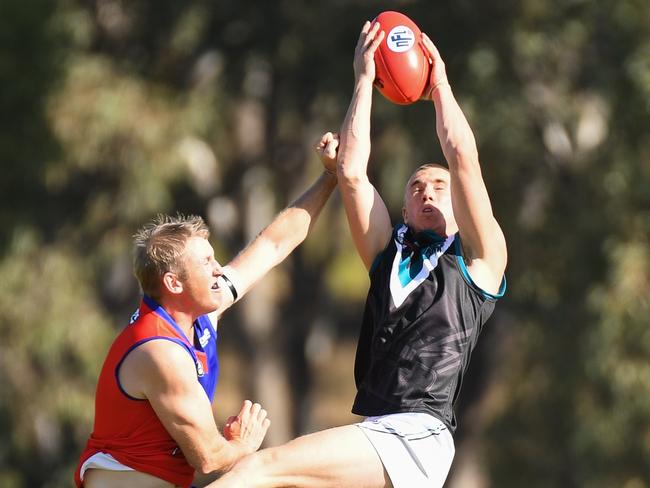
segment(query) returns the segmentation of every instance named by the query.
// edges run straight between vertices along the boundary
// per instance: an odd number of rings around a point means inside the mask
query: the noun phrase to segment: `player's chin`
[[[220,291],[211,290],[211,293],[204,299],[202,305],[202,309],[206,311],[203,313],[209,313],[214,311],[218,309],[222,306],[223,302],[223,296]]]
[[[422,215],[417,221],[416,225],[414,226],[416,231],[434,230],[434,231],[442,226],[444,227],[445,222],[443,217],[438,213],[436,214],[432,213],[428,213]]]
[[[440,211],[436,209],[426,212],[421,212],[419,216],[418,221],[426,225],[432,224],[430,223],[434,222],[438,222],[444,218]]]

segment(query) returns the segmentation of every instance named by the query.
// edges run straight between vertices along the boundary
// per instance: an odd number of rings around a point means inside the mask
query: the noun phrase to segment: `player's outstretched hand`
[[[245,400],[238,415],[228,418],[224,428],[224,437],[230,441],[237,441],[246,447],[247,451],[251,453],[256,451],[260,446],[265,436],[270,425],[270,421],[267,417],[267,411],[261,408],[260,404]]]
[[[421,98],[427,100],[431,100],[436,89],[444,85],[448,85],[448,83],[445,64],[438,50],[429,37],[424,33],[422,33],[422,43],[432,64],[429,80]]]
[[[353,64],[356,81],[367,80],[370,84],[374,83],[376,72],[374,58],[374,54],[385,35],[384,31],[380,30],[381,26],[377,21],[373,25],[367,20],[363,26],[355,49],[354,62]]]
[[[338,133],[326,132],[315,145],[315,149],[324,167],[327,172],[336,175],[337,158],[339,143],[339,137]]]

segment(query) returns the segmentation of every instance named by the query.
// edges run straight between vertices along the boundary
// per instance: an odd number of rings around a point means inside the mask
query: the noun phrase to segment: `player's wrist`
[[[229,441],[233,450],[233,463],[237,462],[238,460],[247,455],[255,452],[254,447],[249,444],[238,437],[233,439]]]
[[[355,77],[355,85],[358,87],[368,87],[372,88],[372,86],[374,82],[374,76],[370,76],[369,74],[362,74]]]
[[[432,96],[434,95],[441,90],[446,88],[450,88],[450,85],[447,78],[445,77],[441,79],[436,81],[431,87],[430,92]]]
[[[450,89],[450,85],[447,79],[445,78],[440,80],[439,80],[434,83],[430,85],[426,88],[421,98],[422,100],[435,101],[440,92],[448,88]]]

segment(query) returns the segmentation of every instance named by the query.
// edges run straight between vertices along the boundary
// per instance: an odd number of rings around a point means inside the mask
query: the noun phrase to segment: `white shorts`
[[[100,469],[112,471],[134,471],[133,468],[123,465],[112,456],[110,454],[102,452],[97,452],[88,458],[82,465],[80,469],[80,477],[83,482],[85,472],[89,469]]]
[[[445,425],[435,417],[422,413],[401,413],[375,417],[369,417],[358,425],[373,445],[379,456],[395,488],[442,488],[451,466],[455,452],[453,437]]]

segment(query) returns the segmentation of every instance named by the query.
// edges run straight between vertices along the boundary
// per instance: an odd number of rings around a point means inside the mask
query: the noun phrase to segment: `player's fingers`
[[[250,418],[253,420],[257,420],[259,413],[261,410],[261,405],[258,403],[254,403],[252,406],[250,413]]]
[[[328,142],[332,137],[333,136],[331,132],[326,132],[328,133],[323,134],[318,141],[315,146],[316,149],[322,149],[326,146]]]
[[[261,444],[261,442],[265,436],[269,427],[271,423],[272,422],[268,419],[262,419],[257,425],[257,427],[255,431],[255,435],[259,437],[259,440]]]
[[[333,159],[336,158],[336,149],[334,146],[333,148],[331,144],[327,146],[326,147],[324,151],[324,156],[329,159]]]
[[[365,44],[365,40],[372,24],[368,21],[366,21],[363,25],[362,29],[360,33],[356,48],[357,49],[358,49]]]
[[[244,400],[244,401],[241,408],[239,413],[238,413],[237,417],[241,418],[244,413],[250,410],[252,403],[250,400]]]
[[[337,151],[339,144],[339,143],[338,139],[331,139],[327,144],[324,149],[324,154],[327,158],[332,159],[336,158]]]
[[[250,416],[250,411],[252,404],[253,403],[249,400],[245,400],[239,413],[237,417],[242,424],[247,422]]]
[[[258,422],[263,422],[266,418],[268,414],[268,413],[265,409],[261,408],[257,414],[257,418]]]
[[[437,49],[431,39],[424,33],[422,33],[422,40],[425,47],[429,53],[431,57],[435,59],[440,57],[440,55]]]
[[[381,26],[379,22],[375,22],[372,26],[366,37],[364,41],[364,46],[367,51],[368,48],[376,37],[377,36]]]
[[[375,52],[384,38],[385,36],[385,31],[381,30],[375,37],[372,42],[367,49],[367,54],[375,56],[374,55]]]

